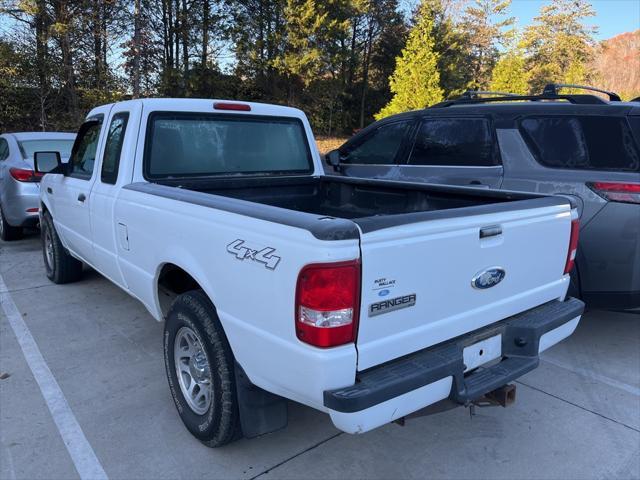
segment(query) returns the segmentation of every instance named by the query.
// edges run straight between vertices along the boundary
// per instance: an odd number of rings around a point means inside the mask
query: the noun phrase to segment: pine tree
[[[492,71],[500,56],[500,47],[505,46],[512,40],[513,30],[509,28],[515,21],[514,17],[506,16],[512,0],[476,0],[466,8],[461,26],[467,34],[466,40],[468,48],[468,63],[471,70],[471,80],[467,88],[485,90],[488,86],[492,75]]]
[[[410,33],[407,43],[400,56],[396,58],[396,65],[394,73],[390,76],[390,89],[393,95],[391,101],[374,117],[379,120],[384,117],[409,110],[424,108],[443,99],[443,91],[440,85],[440,76],[437,68],[438,56],[434,49],[433,26],[433,19],[429,8],[424,2],[417,11],[415,24]]]
[[[524,95],[529,92],[528,75],[525,64],[526,60],[521,52],[517,50],[512,50],[503,55],[497,63],[493,71],[490,86],[491,91],[511,93]]]
[[[523,42],[526,50],[527,62],[527,69],[531,75],[530,86],[533,92],[541,92],[546,83],[556,82],[588,83],[591,73],[587,67],[591,58],[595,44],[594,36],[597,31],[595,27],[585,25],[585,20],[595,15],[592,5],[586,0],[553,0],[550,4],[542,7],[539,16],[534,19],[534,23],[525,29]]]

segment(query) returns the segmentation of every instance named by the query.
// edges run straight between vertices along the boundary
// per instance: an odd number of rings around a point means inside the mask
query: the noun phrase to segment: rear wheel
[[[213,305],[202,291],[196,290],[179,295],[172,305],[166,320],[164,334],[164,358],[170,390],[181,419],[189,431],[204,444],[210,447],[217,447],[227,444],[240,436],[240,422],[234,370],[235,360]]]
[[[68,253],[62,244],[55,229],[52,218],[49,213],[45,213],[41,227],[41,237],[43,252],[43,256],[47,277],[55,283],[60,284],[75,282],[81,278],[83,264]]]
[[[10,226],[6,219],[1,204],[0,206],[0,239],[5,241],[9,241],[16,240],[22,238],[23,232],[23,228],[19,227]]]

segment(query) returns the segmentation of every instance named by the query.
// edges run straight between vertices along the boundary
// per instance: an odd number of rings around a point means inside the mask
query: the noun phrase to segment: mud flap
[[[251,383],[241,366],[236,362],[235,368],[236,386],[242,432],[244,437],[253,438],[282,429],[287,426],[288,418],[287,402],[284,398],[266,391]]]

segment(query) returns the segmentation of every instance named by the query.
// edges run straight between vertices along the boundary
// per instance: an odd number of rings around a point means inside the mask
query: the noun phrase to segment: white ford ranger
[[[300,110],[272,105],[204,100],[145,99],[106,105],[92,110],[80,129],[68,164],[61,164],[55,151],[35,154],[38,171],[50,173],[42,179],[40,212],[46,276],[60,284],[80,278],[84,262],[142,302],[157,321],[165,320],[164,351],[169,387],[181,418],[192,434],[209,446],[220,446],[243,434],[249,438],[285,426],[287,419],[286,398],[326,412],[338,428],[349,433],[365,432],[436,403],[468,405],[504,391],[504,385],[538,366],[539,353],[573,333],[583,311],[583,303],[566,295],[577,244],[577,215],[567,198],[479,189],[324,176],[309,124]]]

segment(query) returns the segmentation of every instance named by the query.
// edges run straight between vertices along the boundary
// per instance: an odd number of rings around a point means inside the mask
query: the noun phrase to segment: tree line
[[[127,98],[156,96],[242,99],[291,105],[304,109],[317,133],[326,135],[351,133],[381,116],[413,108],[420,108],[470,89],[495,89],[517,93],[538,92],[547,81],[586,82],[594,80],[589,58],[596,47],[595,28],[585,25],[594,12],[588,0],[549,0],[531,25],[518,32],[510,12],[511,0],[422,0],[411,10],[393,0],[0,0],[0,130],[74,130],[88,110],[96,105]]]

